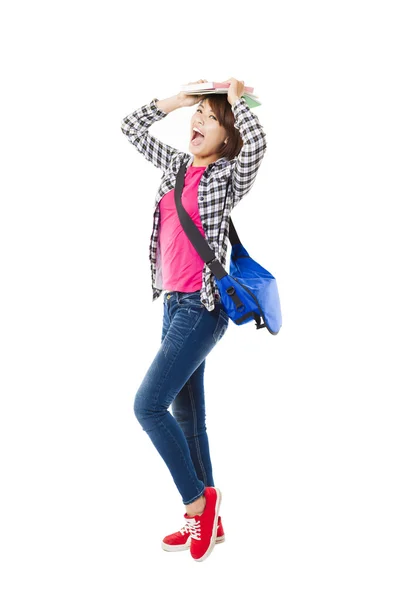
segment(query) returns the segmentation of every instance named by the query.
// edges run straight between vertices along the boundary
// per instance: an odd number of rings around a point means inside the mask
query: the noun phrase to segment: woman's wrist
[[[181,107],[181,102],[177,95],[175,95],[166,99],[160,100],[159,99],[156,103],[157,107],[162,111],[166,113],[169,113],[176,109]]]

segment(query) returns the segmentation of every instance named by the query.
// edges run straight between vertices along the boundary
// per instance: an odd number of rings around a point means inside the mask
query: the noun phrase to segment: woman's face
[[[207,98],[197,106],[191,119],[190,136],[190,143],[189,147],[192,154],[201,161],[210,162],[218,159],[224,145],[224,142],[227,138],[225,129],[218,121],[209,104]],[[196,133],[192,128],[198,128],[203,135]]]

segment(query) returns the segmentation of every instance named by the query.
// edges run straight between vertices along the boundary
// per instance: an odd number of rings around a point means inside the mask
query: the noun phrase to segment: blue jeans
[[[184,504],[191,504],[204,493],[205,487],[214,485],[205,418],[205,405],[204,384],[205,358],[224,335],[229,323],[229,319],[220,302],[215,302],[214,311],[208,311],[200,300],[200,291],[192,292],[182,292],[174,291],[163,295],[163,321],[161,345],[135,396],[134,412],[137,419],[168,467]],[[215,389],[210,394],[216,401],[218,395]],[[168,409],[171,404],[172,414]]]

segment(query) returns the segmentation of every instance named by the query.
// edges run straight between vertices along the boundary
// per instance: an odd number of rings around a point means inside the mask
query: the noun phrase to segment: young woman
[[[176,175],[183,160],[187,165],[181,202],[226,269],[227,243],[229,239],[229,213],[252,187],[266,149],[266,135],[256,115],[251,111],[243,98],[244,82],[231,78],[228,94],[190,95],[181,93],[163,100],[154,99],[122,119],[121,130],[144,157],[162,170],[163,176],[156,196],[149,255],[152,279],[153,302],[164,291],[161,345],[135,396],[134,413],[169,469],[186,509],[185,524],[180,531],[163,537],[162,548],[168,551],[190,549],[191,555],[197,562],[207,558],[217,543],[225,540],[219,510],[222,494],[214,484],[205,416],[204,375],[206,357],[225,334],[230,320],[223,308],[213,274],[198,254],[183,230],[175,207],[174,192]],[[187,107],[198,104],[191,117],[189,153],[183,152],[160,141],[148,132],[150,125],[180,107]]]

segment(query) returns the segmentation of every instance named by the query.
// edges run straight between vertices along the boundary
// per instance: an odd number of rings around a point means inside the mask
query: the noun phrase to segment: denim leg
[[[179,296],[164,308],[162,343],[135,396],[134,413],[168,467],[182,498],[183,504],[189,504],[201,496],[205,488],[204,478],[200,476],[203,472],[198,459],[199,453],[194,440],[195,461],[193,462],[188,442],[181,427],[168,409],[188,381],[204,362],[205,358],[222,336],[226,328],[217,308],[213,311],[208,311],[197,302],[192,304],[188,297],[179,302]],[[201,420],[195,422],[199,432],[203,431],[202,421],[204,414],[200,408]],[[205,470],[207,477],[206,482],[210,485],[209,478],[210,468],[208,465]],[[186,389],[189,396],[194,391],[190,384]],[[199,390],[197,375],[193,380]],[[200,368],[199,375],[203,372]]]
[[[171,407],[172,413],[182,430],[189,446],[190,453],[198,478],[203,481],[205,486],[214,486],[213,476],[208,437],[206,426],[205,396],[204,389],[204,376],[206,360],[204,360],[185,384],[173,401]]]

